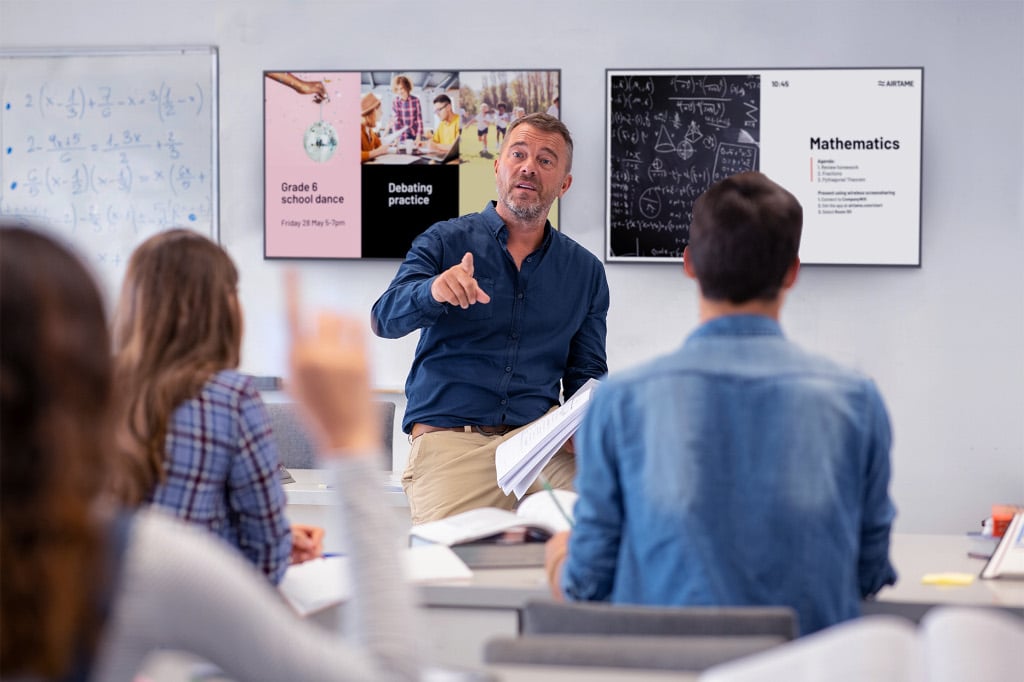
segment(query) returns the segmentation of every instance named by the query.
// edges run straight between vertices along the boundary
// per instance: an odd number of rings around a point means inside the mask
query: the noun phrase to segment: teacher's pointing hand
[[[490,296],[480,288],[474,276],[473,256],[471,252],[467,252],[461,261],[439,275],[431,285],[431,294],[436,301],[456,306],[466,310],[470,305],[478,303],[490,303]]]

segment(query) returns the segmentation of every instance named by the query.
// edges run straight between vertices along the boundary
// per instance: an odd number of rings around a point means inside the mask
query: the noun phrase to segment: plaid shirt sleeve
[[[285,514],[286,499],[278,474],[279,457],[272,435],[268,413],[253,386],[248,385],[240,399],[240,417],[238,423],[238,448],[228,477],[228,498],[233,514],[237,517],[239,549],[275,584],[279,582],[288,566],[291,552],[291,530]]]

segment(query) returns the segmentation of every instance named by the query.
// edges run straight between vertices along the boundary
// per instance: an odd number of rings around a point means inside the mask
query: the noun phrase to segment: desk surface
[[[497,682],[619,682],[624,679],[633,682],[690,682],[698,679],[698,673],[629,669],[562,666],[488,665],[481,665],[447,670],[435,669],[424,677],[425,682],[472,682],[476,679],[485,679],[489,677]],[[208,682],[233,682],[227,678],[217,674],[215,669],[198,658],[188,654],[167,651],[156,653],[149,658],[144,669],[145,678],[154,682],[194,682],[199,679]],[[481,676],[458,674],[463,670],[470,673],[477,671]]]
[[[977,605],[1010,607],[1024,609],[1024,580],[983,580],[978,577],[987,560],[967,556],[971,545],[966,535],[909,534],[897,533],[892,536],[890,553],[899,577],[896,585],[884,588],[877,596],[877,601],[919,604]],[[971,574],[976,577],[969,586],[940,586],[922,584],[924,574],[950,572]]]
[[[296,468],[288,470],[295,482],[283,484],[288,505],[329,506],[337,503],[336,491],[328,485],[328,476],[326,470],[320,469],[303,469]],[[408,503],[401,485],[400,479],[392,472],[388,472],[381,470],[381,482],[382,488],[385,492],[385,498],[388,505],[408,508]]]
[[[970,585],[960,587],[925,585],[920,581],[926,573],[961,572],[977,576],[986,561],[966,556],[969,545],[966,535],[929,535],[896,533],[892,538],[891,556],[899,576],[898,584],[883,589],[876,597],[879,602],[926,605],[943,604],[1000,606],[1024,609],[1024,581],[975,579]],[[478,569],[471,580],[443,582],[419,586],[425,605],[433,607],[517,608],[530,599],[545,599],[550,597],[543,569],[539,567],[501,569]]]
[[[939,586],[921,584],[924,574],[955,572],[978,576],[986,560],[967,556],[970,545],[966,534],[918,534],[896,533],[892,535],[891,556],[899,577],[896,585],[884,588],[877,596],[877,601],[901,604],[926,605],[942,604],[999,606],[1024,609],[1024,581],[1008,580],[982,580],[978,577],[968,586]],[[530,599],[544,599],[550,596],[542,567],[499,569],[477,569],[472,580],[422,585],[420,590],[425,606],[471,608],[516,609]],[[330,505],[336,501],[335,492],[324,485],[323,470],[290,470],[296,482],[284,486],[290,507]],[[399,513],[408,505],[399,483],[382,471],[382,482],[388,502]]]

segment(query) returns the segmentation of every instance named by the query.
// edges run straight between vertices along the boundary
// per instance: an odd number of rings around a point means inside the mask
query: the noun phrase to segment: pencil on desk
[[[557,509],[565,519],[569,525],[570,529],[574,527],[574,521],[562,506],[555,492],[548,479],[542,474],[540,474],[539,479],[542,486],[549,494]]]

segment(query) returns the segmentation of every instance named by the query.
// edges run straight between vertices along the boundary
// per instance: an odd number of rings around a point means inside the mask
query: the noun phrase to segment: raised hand
[[[289,388],[303,407],[321,443],[321,455],[345,456],[348,452],[376,453],[381,446],[379,422],[372,402],[363,322],[329,313],[318,314],[314,330],[307,332],[302,325],[298,279],[293,271],[286,275],[286,288],[288,319],[291,338],[291,378]]]

